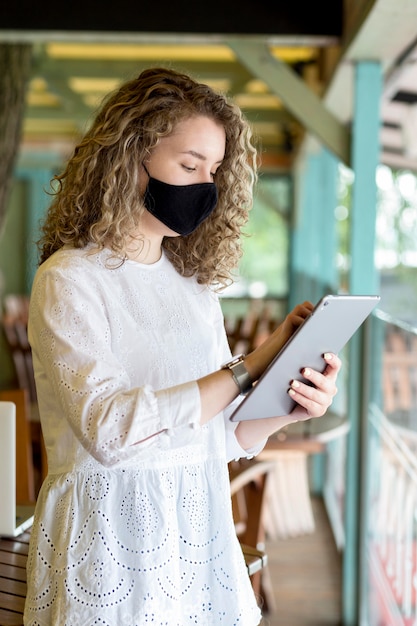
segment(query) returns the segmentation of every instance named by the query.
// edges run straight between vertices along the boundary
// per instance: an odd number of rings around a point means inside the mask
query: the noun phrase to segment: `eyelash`
[[[181,166],[188,172],[194,172],[198,169],[197,168],[189,167],[185,165]],[[211,172],[210,174],[213,179],[215,178],[216,174],[216,172]]]

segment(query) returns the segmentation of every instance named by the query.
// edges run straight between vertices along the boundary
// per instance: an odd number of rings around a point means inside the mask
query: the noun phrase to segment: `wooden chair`
[[[251,302],[249,309],[245,315],[234,318],[229,316],[225,318],[225,326],[230,348],[233,354],[240,353],[249,353],[264,341],[282,321],[282,316],[277,313],[271,303],[262,300]]]
[[[269,474],[274,470],[275,463],[270,461],[242,460],[229,462],[229,471],[233,513],[236,529],[248,567],[248,571],[251,577],[252,586],[256,595],[260,598],[263,610],[271,612],[276,608],[269,579],[269,572],[267,566],[267,556],[264,551],[265,543],[265,530],[263,522],[265,488]],[[251,557],[254,561],[251,569],[249,566]]]
[[[264,524],[269,538],[274,540],[281,539],[286,539],[314,532],[315,526],[310,494],[309,479],[308,457],[312,454],[322,453],[325,449],[325,444],[315,437],[289,437],[283,440],[274,437],[270,437],[265,447],[259,455],[259,459],[272,462],[275,468],[271,472],[265,496],[265,517]]]
[[[4,298],[4,314],[2,318],[2,325],[4,334],[13,362],[16,375],[17,387],[28,390],[30,403],[35,403],[37,398],[34,377],[31,349],[29,343],[27,335],[27,331],[29,300],[28,296],[10,294]]]
[[[29,401],[26,389],[14,389],[12,390],[0,390],[0,401],[13,402],[16,406],[16,502],[19,504],[35,503],[35,487],[32,446],[29,416]]]
[[[4,299],[4,313],[1,320],[3,331],[14,366],[16,379],[16,387],[26,390],[29,404],[29,417],[35,473],[35,492],[38,493],[41,484],[47,473],[47,464],[45,448],[40,425],[36,389],[31,348],[28,340],[27,331],[29,304],[29,296],[9,293]]]

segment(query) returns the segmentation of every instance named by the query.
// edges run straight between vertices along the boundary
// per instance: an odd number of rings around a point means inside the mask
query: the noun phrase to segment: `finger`
[[[292,327],[293,331],[299,327],[309,316],[312,310],[312,305],[308,301],[304,303],[296,306],[288,315],[285,321]]]
[[[304,302],[298,304],[297,306],[307,309],[311,312],[313,310],[314,306],[312,302],[308,301],[304,301]]]
[[[326,365],[326,370],[322,373],[316,371],[310,368],[304,368],[301,372],[302,376],[311,383],[313,387],[333,397],[337,392],[336,382],[337,378],[337,370],[329,368],[329,370]],[[308,385],[306,385],[309,392]]]
[[[337,392],[337,388],[335,384],[327,378],[321,375],[320,375],[323,382],[320,386],[306,384],[301,381],[295,380],[291,381],[289,392],[294,399],[302,396],[308,400],[313,401],[319,404],[330,404]]]
[[[299,405],[305,409],[309,417],[322,417],[332,403],[334,395],[333,393],[328,393],[305,384],[298,381],[292,381],[291,386],[289,390],[289,394]]]
[[[291,390],[290,395],[300,404],[308,409],[310,413],[324,414],[319,408],[314,408],[314,405],[319,405],[324,407],[324,412],[330,406],[337,391],[336,382],[338,369],[340,366],[340,362],[333,354],[332,362],[335,358],[335,368],[329,372],[321,373],[309,368],[304,368],[301,373],[306,380],[312,384],[307,384],[302,381],[296,380],[291,381],[290,388]]]
[[[336,384],[337,377],[342,365],[341,361],[337,355],[330,353],[326,353],[323,358],[325,359],[326,366],[323,372],[319,372],[308,367],[301,370],[301,373],[303,377],[311,382],[315,387],[333,395],[337,392]]]
[[[304,319],[310,315],[314,307],[313,306],[311,302],[307,301],[305,301],[294,308],[292,312],[295,316],[300,318],[304,320]]]
[[[326,414],[327,411],[331,405],[331,402],[325,404],[317,403],[313,401],[306,398],[303,398],[298,404],[305,410],[308,417],[312,418],[316,418],[321,417]]]
[[[324,353],[323,358],[326,363],[326,369],[324,373],[327,376],[332,373],[337,375],[340,370],[342,366],[342,362],[340,358],[336,354],[330,353]]]
[[[342,365],[340,358],[336,355],[332,353],[326,353],[323,357],[326,363],[326,367],[323,374],[309,368],[304,368],[301,373],[313,386],[306,384],[301,381],[293,380],[290,387],[289,393],[298,405],[293,412],[299,421],[315,417],[319,417],[323,416],[331,405],[334,397],[337,392],[336,381],[338,373]]]

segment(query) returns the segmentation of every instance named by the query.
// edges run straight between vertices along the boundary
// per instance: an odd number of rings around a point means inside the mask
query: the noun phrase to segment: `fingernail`
[[[333,357],[334,356],[330,353],[325,353],[324,355],[324,359],[327,360],[331,360]]]
[[[293,396],[295,395],[295,391],[294,390],[290,388],[288,392],[289,394],[289,395]]]
[[[308,377],[311,373],[311,370],[309,368],[305,368],[303,371],[303,375]]]
[[[296,380],[294,380],[291,382],[291,386],[294,388],[298,388],[300,387],[300,383]]]

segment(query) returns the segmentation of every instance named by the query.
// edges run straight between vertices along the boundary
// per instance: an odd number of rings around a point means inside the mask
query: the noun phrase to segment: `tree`
[[[25,100],[26,88],[30,73],[32,53],[32,46],[28,44],[0,44],[0,230],[3,223],[6,211],[8,197],[10,190],[15,162],[20,144],[22,123],[25,107]]]

